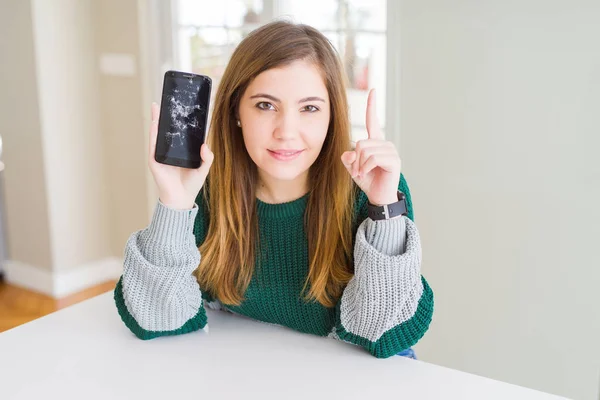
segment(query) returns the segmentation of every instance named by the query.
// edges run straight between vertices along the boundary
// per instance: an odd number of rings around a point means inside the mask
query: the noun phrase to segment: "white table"
[[[262,323],[220,311],[208,310],[209,330],[171,337],[162,337],[147,341],[138,340],[121,321],[109,292],[0,334],[0,396],[4,400],[29,399],[166,399],[188,398],[199,399],[411,399],[558,399],[556,396],[397,356],[386,359],[377,359],[358,347],[331,339],[298,333],[290,329]]]

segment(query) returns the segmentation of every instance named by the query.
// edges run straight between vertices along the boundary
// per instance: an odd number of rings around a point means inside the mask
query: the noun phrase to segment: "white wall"
[[[5,276],[8,282],[57,297],[61,297],[120,275],[125,242],[131,233],[146,226],[149,221],[149,207],[146,159],[147,144],[142,107],[142,82],[136,71],[128,76],[100,75],[98,62],[106,53],[124,55],[136,63],[139,58],[138,0],[104,0],[29,0],[4,2],[0,14],[0,88],[0,131],[4,138],[6,216],[8,253]]]
[[[109,225],[103,156],[103,139],[100,124],[98,94],[98,78],[94,49],[91,6],[90,1],[62,0],[58,3],[41,0],[33,0],[32,5],[33,25],[43,147],[44,151],[46,184],[48,188],[48,207],[51,231],[51,239],[54,270],[67,269],[110,255]]]
[[[579,399],[598,399],[600,368],[600,208],[600,44],[600,1],[523,0],[499,1],[461,0],[404,0],[401,11],[401,153],[403,168],[413,192],[416,217],[424,244],[424,271],[436,294],[436,309],[431,329],[417,349],[424,360],[505,381]]]
[[[4,233],[7,247],[7,257],[47,270],[51,270],[50,230],[46,206],[47,200],[44,171],[44,163],[39,112],[38,93],[35,63],[35,53],[32,27],[31,4],[27,1],[3,2],[0,14],[0,101],[0,133],[3,139],[3,149],[2,160],[6,166],[3,174],[3,198],[4,206],[2,210],[6,229]],[[32,245],[32,237],[35,242],[35,251],[31,251]]]
[[[142,101],[144,85],[141,74],[143,62],[140,52],[140,41],[143,40],[139,25],[138,1],[134,0],[107,0],[97,1],[91,0],[91,11],[95,41],[95,55],[98,60],[107,54],[115,54],[129,58],[134,66],[132,74],[119,74],[114,71],[103,71],[98,77],[99,90],[97,94],[99,105],[98,113],[103,141],[105,171],[109,196],[109,202],[111,228],[109,236],[112,252],[116,256],[122,256],[127,239],[133,231],[144,228],[149,222],[150,209],[153,211],[158,195],[153,196],[150,204],[148,186],[155,187],[154,182],[147,180],[148,169],[147,164],[148,143],[147,134],[149,127],[144,124],[151,119],[149,113],[151,101]]]

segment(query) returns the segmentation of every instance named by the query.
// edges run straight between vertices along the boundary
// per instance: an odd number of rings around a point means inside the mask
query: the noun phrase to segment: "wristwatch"
[[[399,190],[397,191],[398,201],[391,204],[379,206],[374,205],[367,201],[368,215],[372,220],[377,220],[390,219],[402,215],[407,215],[408,213],[405,194]]]

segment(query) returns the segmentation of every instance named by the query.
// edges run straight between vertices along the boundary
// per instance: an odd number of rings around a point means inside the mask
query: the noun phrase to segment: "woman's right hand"
[[[157,103],[152,103],[151,113],[152,119],[150,131],[149,150],[149,157],[148,164],[158,188],[159,196],[160,201],[167,207],[180,210],[192,209],[196,198],[205,181],[214,158],[214,154],[211,152],[206,143],[202,145],[200,152],[202,163],[200,167],[196,169],[192,169],[174,166],[158,163],[155,159],[155,153],[158,129],[159,107]]]

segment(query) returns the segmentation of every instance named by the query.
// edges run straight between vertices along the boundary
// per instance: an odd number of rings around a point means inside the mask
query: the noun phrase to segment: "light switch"
[[[106,75],[121,76],[136,76],[136,66],[135,57],[131,54],[105,53],[100,56],[99,64],[101,73]]]

